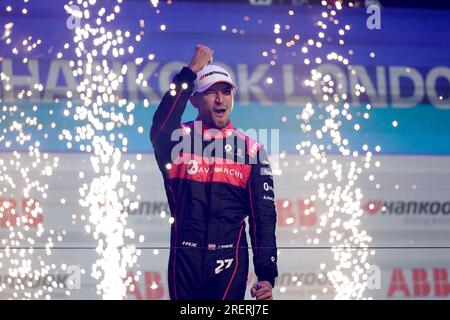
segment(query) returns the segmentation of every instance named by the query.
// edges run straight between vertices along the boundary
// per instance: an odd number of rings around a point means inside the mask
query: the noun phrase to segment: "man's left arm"
[[[275,279],[278,275],[277,264],[277,251],[275,231],[277,219],[275,205],[274,183],[271,169],[266,152],[261,145],[257,155],[257,163],[253,164],[249,184],[250,206],[249,225],[250,223],[250,233],[253,251],[253,260],[255,272],[258,278],[258,284],[252,292],[252,297],[254,291],[258,299],[258,290],[267,291],[270,284],[270,292],[274,285]],[[256,287],[261,287],[261,289],[256,289]]]

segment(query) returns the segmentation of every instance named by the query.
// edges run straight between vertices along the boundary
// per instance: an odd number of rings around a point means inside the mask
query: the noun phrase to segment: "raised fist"
[[[199,44],[198,43],[195,49],[195,52],[189,65],[187,66],[195,73],[196,73],[209,63],[212,63],[213,59],[213,49],[212,51],[209,47]]]

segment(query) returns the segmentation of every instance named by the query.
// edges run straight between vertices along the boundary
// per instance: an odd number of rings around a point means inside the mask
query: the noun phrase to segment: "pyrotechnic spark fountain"
[[[315,129],[315,135],[318,140],[324,140],[327,133],[332,142],[328,145],[312,143],[308,146],[308,152],[311,157],[309,162],[313,169],[307,172],[304,181],[318,181],[318,189],[316,194],[310,197],[310,201],[325,202],[327,210],[320,217],[320,226],[316,231],[318,235],[325,229],[329,228],[328,242],[332,249],[333,257],[336,263],[333,269],[330,265],[327,274],[334,287],[337,299],[363,298],[367,283],[367,270],[371,267],[367,259],[374,251],[369,251],[368,247],[372,239],[361,226],[363,192],[357,185],[358,178],[363,172],[363,168],[370,168],[372,156],[367,145],[362,146],[365,153],[363,166],[359,152],[350,150],[348,139],[342,136],[340,131],[345,121],[350,122],[353,118],[347,100],[346,85],[339,73],[335,79],[321,67],[322,59],[320,55],[313,56],[314,51],[326,52],[327,61],[334,61],[353,71],[346,57],[335,52],[327,52],[327,42],[323,44],[322,39],[331,38],[334,42],[337,37],[339,45],[344,46],[345,42],[342,38],[351,26],[339,27],[340,23],[337,12],[343,9],[340,2],[336,1],[334,6],[330,5],[325,1],[321,1],[324,9],[321,15],[322,19],[317,22],[318,32],[318,39],[309,39],[301,51],[307,56],[304,60],[305,65],[311,63],[316,65],[311,71],[311,78],[305,81],[306,85],[310,86],[314,95],[319,98],[317,107],[325,110],[324,120],[321,128],[312,128],[308,123],[310,118],[316,112],[310,103],[304,110],[301,118],[304,122],[301,127],[304,133],[310,132]],[[343,157],[334,159],[330,163],[326,150],[330,150],[335,146]],[[308,243],[318,244],[320,238],[308,239]],[[349,168],[341,159],[352,158]],[[356,85],[357,93],[364,92],[363,86]],[[360,130],[361,125],[357,123],[352,127],[356,131]],[[319,114],[323,110],[316,110]]]
[[[0,162],[0,228],[8,231],[1,231],[0,271],[3,280],[0,286],[0,293],[4,292],[7,298],[22,299],[41,298],[50,299],[53,291],[57,288],[65,288],[66,283],[58,283],[53,276],[60,271],[55,264],[48,265],[45,258],[39,254],[40,250],[35,249],[35,245],[44,245],[47,257],[51,255],[55,242],[62,242],[64,230],[45,230],[43,222],[43,213],[45,209],[41,202],[48,197],[49,188],[48,181],[58,166],[59,158],[40,152],[41,141],[31,134],[45,132],[44,125],[36,114],[39,108],[35,105],[27,108],[23,107],[26,100],[30,99],[42,89],[42,85],[38,83],[29,83],[30,90],[14,91],[14,84],[11,84],[12,64],[0,55],[0,61],[3,61],[3,70],[0,74],[0,78],[5,92],[0,102],[0,121],[2,128],[0,135],[0,142],[5,151]],[[42,43],[41,39],[34,40],[32,36],[26,36],[22,39],[12,39],[14,25],[13,22],[4,24],[4,30],[0,40],[5,51],[1,55],[11,52],[13,56],[23,57],[22,62],[26,65],[34,49]],[[41,289],[35,288],[35,282],[45,279]],[[16,9],[11,6],[6,6],[6,12],[11,12]],[[21,10],[21,15],[27,15],[28,11],[26,7]],[[43,134],[44,139],[48,138],[48,134]],[[65,294],[71,295],[68,289]]]
[[[137,176],[127,173],[135,168],[135,164],[128,160],[122,161],[122,153],[127,151],[128,138],[117,131],[126,126],[133,126],[135,104],[119,96],[118,92],[123,83],[127,69],[127,65],[112,64],[108,59],[121,57],[134,52],[134,46],[125,44],[133,37],[129,31],[109,28],[120,12],[121,0],[117,1],[112,10],[96,6],[96,1],[83,2],[82,21],[80,27],[76,27],[73,41],[77,59],[69,63],[79,84],[76,93],[67,92],[68,101],[65,115],[72,115],[74,120],[80,123],[74,134],[67,130],[62,130],[62,138],[66,139],[68,149],[72,148],[72,139],[80,143],[80,151],[91,153],[90,161],[96,177],[79,188],[81,206],[89,208],[88,223],[85,227],[86,232],[91,233],[98,242],[96,250],[100,257],[93,266],[91,275],[98,280],[97,293],[106,299],[123,299],[126,295],[127,287],[134,280],[127,277],[127,269],[136,264],[140,251],[134,244],[128,244],[126,239],[132,240],[136,238],[134,231],[127,227],[127,210],[137,209],[137,202],[129,199],[135,191]],[[133,38],[137,42],[141,41],[143,30]],[[143,57],[137,57],[134,62],[138,65],[143,62]],[[136,81],[145,84],[141,73]],[[73,105],[79,95],[82,104]],[[139,236],[139,241],[144,242],[143,236]]]
[[[283,27],[278,24],[274,24],[275,45],[279,46],[283,44],[294,51],[303,40],[303,46],[297,51],[305,56],[301,59],[304,65],[311,68],[311,76],[304,81],[304,85],[310,88],[315,100],[307,103],[296,119],[302,123],[298,126],[306,136],[314,136],[317,143],[305,139],[296,145],[299,155],[308,161],[302,166],[310,168],[304,176],[305,183],[318,184],[317,192],[305,200],[305,215],[318,214],[320,221],[315,236],[306,240],[307,245],[319,245],[322,232],[329,229],[328,242],[335,261],[335,267],[321,263],[321,275],[327,276],[334,286],[336,299],[362,299],[367,285],[368,270],[371,266],[368,261],[369,256],[375,254],[375,250],[369,250],[371,238],[361,225],[363,191],[357,185],[359,177],[364,173],[364,169],[370,169],[373,154],[368,145],[364,145],[361,152],[350,150],[350,141],[341,134],[341,130],[345,123],[352,123],[355,131],[361,130],[361,124],[352,122],[356,118],[351,112],[347,94],[347,85],[342,74],[338,72],[329,72],[333,65],[324,66],[327,61],[339,64],[353,72],[349,60],[343,55],[329,49],[328,44],[338,44],[343,47],[345,43],[343,36],[352,28],[348,25],[341,27],[343,22],[338,19],[338,12],[344,8],[338,0],[333,6],[322,0],[322,11],[316,26],[319,30],[316,38],[305,39],[299,34],[294,34],[293,38],[285,39],[283,29],[290,30],[289,24]],[[280,49],[273,48],[262,52],[263,57],[271,58],[270,65],[275,66]],[[365,87],[355,84],[356,92],[358,96],[365,91]],[[367,110],[363,116],[365,120],[369,118],[370,105],[366,106]],[[337,150],[342,156],[337,158],[328,153]],[[321,203],[326,208],[324,212],[316,212]],[[294,10],[288,10],[289,17],[295,15]],[[273,78],[266,78],[267,83],[273,83]],[[349,167],[345,160],[351,158]],[[297,228],[293,228],[293,234],[298,233]],[[310,299],[316,299],[318,295],[312,295]],[[286,122],[288,117],[283,117],[281,121]],[[282,293],[286,291],[286,287],[281,287]],[[374,150],[379,152],[379,145]],[[277,173],[282,175],[282,168]],[[286,221],[287,225],[293,221]],[[281,158],[285,157],[283,152]]]

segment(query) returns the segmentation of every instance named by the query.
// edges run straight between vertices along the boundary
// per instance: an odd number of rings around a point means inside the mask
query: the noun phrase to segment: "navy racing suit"
[[[253,255],[254,268],[258,281],[265,280],[274,285],[274,280],[277,276],[277,253],[275,232],[276,222],[273,179],[267,155],[262,145],[235,129],[230,121],[226,127],[219,130],[211,128],[199,121],[181,123],[182,115],[193,91],[196,74],[185,66],[174,78],[172,88],[165,94],[154,115],[150,135],[158,165],[163,176],[165,189],[173,221],[171,228],[171,245],[168,272],[169,291],[171,299],[187,299],[240,300],[244,299],[247,281],[249,259],[246,232],[246,221],[248,216],[249,230]]]

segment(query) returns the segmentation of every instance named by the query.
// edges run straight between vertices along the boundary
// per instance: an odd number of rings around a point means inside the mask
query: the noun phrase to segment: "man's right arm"
[[[196,78],[196,73],[201,70],[204,66],[212,61],[213,51],[205,45],[197,44],[194,54],[188,66],[183,68],[180,73],[175,76],[172,83],[172,87],[164,96],[154,115],[152,126],[150,132],[150,139],[154,147],[156,154],[166,151],[170,151],[172,145],[171,136],[173,131],[181,127],[181,118],[194,88],[194,81]]]
[[[174,78],[171,87],[176,86],[165,93],[153,117],[153,121],[150,132],[150,138],[156,152],[160,151],[164,148],[168,148],[171,144],[171,136],[173,131],[181,127],[181,119],[194,87],[194,81],[196,78],[196,74],[191,69],[184,67]]]

